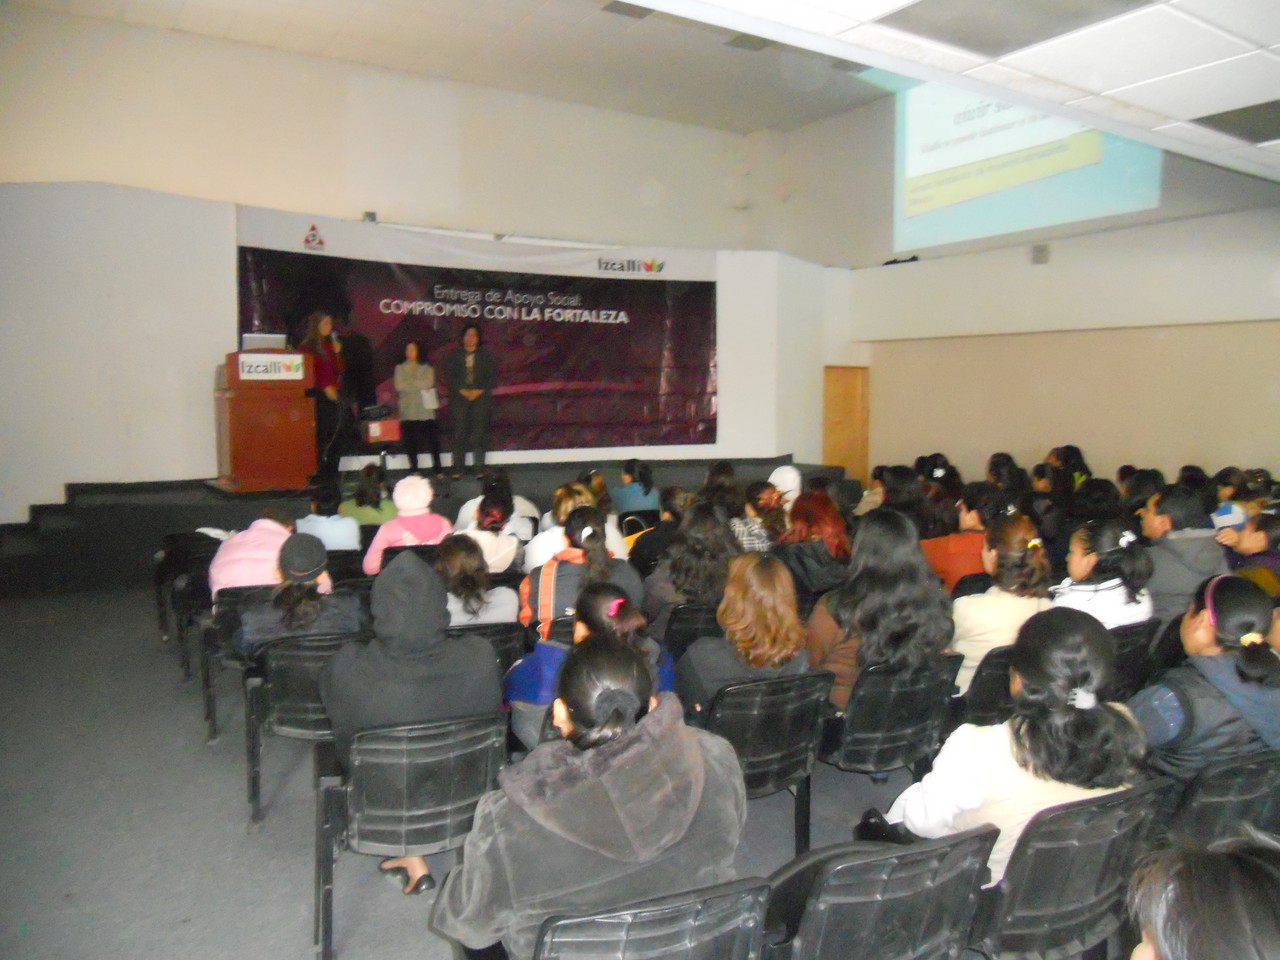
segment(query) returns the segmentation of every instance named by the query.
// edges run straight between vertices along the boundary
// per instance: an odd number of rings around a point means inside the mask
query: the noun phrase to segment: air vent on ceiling
[[[726,41],[724,45],[736,48],[751,51],[761,51],[775,44],[773,41],[749,34],[738,34]]]
[[[601,8],[605,11],[635,19],[642,19],[649,16],[653,12],[651,9],[624,2],[620,0],[613,0]]]

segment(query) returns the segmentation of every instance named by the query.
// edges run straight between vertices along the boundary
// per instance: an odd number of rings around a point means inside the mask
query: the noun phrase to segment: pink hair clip
[[[608,614],[610,618],[616,617],[621,607],[624,602],[624,598],[617,598],[611,602],[608,610]]]
[[[1210,624],[1216,629],[1217,624],[1215,611],[1213,605],[1213,593],[1218,582],[1225,578],[1222,576],[1218,576],[1212,579],[1206,588],[1205,599],[1205,609],[1208,611]]]

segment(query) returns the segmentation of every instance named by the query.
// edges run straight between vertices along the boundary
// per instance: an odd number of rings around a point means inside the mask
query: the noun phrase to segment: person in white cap
[[[379,528],[364,558],[362,566],[366,575],[375,575],[381,570],[383,550],[392,546],[410,546],[436,544],[452,532],[452,524],[445,518],[429,510],[433,497],[433,488],[425,477],[409,474],[395,485],[392,498],[398,514]]]

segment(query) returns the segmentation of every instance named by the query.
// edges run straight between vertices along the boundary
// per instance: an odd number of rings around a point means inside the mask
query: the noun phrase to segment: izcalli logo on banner
[[[325,242],[316,225],[312,224],[305,236],[303,242],[304,247],[315,250],[323,250],[325,247]]]
[[[661,273],[665,266],[665,261],[654,259],[643,260],[635,259],[615,259],[600,257],[598,261],[598,270],[602,272],[641,273]]]

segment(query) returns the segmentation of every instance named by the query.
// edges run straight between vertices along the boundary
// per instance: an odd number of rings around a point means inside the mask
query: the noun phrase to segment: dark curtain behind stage
[[[239,250],[240,332],[283,332],[300,341],[307,315],[316,308],[331,311],[348,332],[366,338],[371,347],[371,379],[378,400],[396,406],[392,375],[408,341],[416,341],[440,376],[447,353],[457,347],[462,328],[477,323],[500,371],[494,398],[491,450],[706,444],[716,440],[715,282],[626,278],[625,272],[651,277],[663,269],[660,261],[615,261],[606,268],[625,274],[618,277],[573,277],[393,264],[241,246]]]

